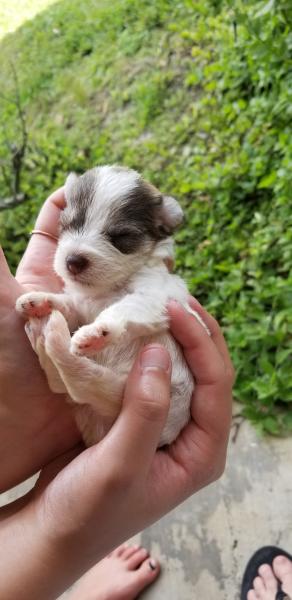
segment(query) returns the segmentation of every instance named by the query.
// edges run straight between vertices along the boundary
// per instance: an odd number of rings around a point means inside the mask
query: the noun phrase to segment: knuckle
[[[112,466],[112,468],[108,470],[105,476],[104,488],[110,497],[114,497],[120,494],[124,494],[127,488],[127,492],[134,484],[135,477],[133,472],[128,466],[123,463],[122,464],[117,460],[116,464]]]
[[[218,384],[220,384],[227,389],[232,389],[235,379],[235,373],[234,369],[232,365],[227,365],[222,361],[218,362],[215,368],[215,365],[214,368],[214,379],[217,380]]]
[[[226,454],[224,454],[217,462],[214,475],[215,475],[214,481],[220,479],[224,473],[225,472],[226,462]]]
[[[236,373],[234,368],[232,364],[225,366],[224,375],[223,373],[223,378],[228,387],[231,391],[235,382],[236,377]]]
[[[210,369],[210,378],[214,384],[216,384],[221,391],[221,388],[225,389],[227,386],[227,381],[229,384],[229,379],[227,373],[226,367],[223,361],[219,360],[214,362],[214,363]]]
[[[137,404],[136,407],[137,412],[139,412],[139,415],[148,421],[155,422],[159,421],[163,419],[166,411],[166,407],[165,406],[156,395],[156,398],[144,396]]]
[[[111,495],[117,491],[119,491],[124,485],[125,480],[124,475],[117,467],[116,467],[111,469],[111,470],[107,472],[105,479],[103,483],[103,488]]]
[[[211,334],[218,334],[221,330],[220,326],[217,320],[211,315],[209,315],[209,319],[208,324],[210,331],[211,329]]]
[[[234,366],[231,364],[230,368],[228,369],[228,373],[232,387],[234,385],[236,378],[236,372]]]
[[[224,473],[226,465],[226,454],[225,452],[221,454],[223,455],[217,455],[215,460],[212,465],[209,472],[209,482],[211,483],[221,478]]]
[[[135,408],[144,419],[155,422],[162,420],[164,418],[169,406],[169,395],[165,385],[161,380],[157,382],[155,386],[149,384],[147,379],[144,384],[139,398],[135,405]]]

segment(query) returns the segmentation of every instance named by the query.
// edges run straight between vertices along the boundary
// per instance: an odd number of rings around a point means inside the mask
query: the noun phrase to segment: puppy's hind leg
[[[46,353],[45,346],[44,330],[48,319],[46,316],[41,318],[30,318],[25,324],[25,331],[33,349],[38,356],[41,367],[45,372],[50,389],[56,393],[66,393],[66,388],[54,364]]]
[[[56,367],[63,382],[72,400],[79,404],[88,404],[92,406],[100,417],[111,418],[115,419],[119,414],[121,406],[125,382],[125,378],[120,377],[110,369],[98,364],[92,360],[86,357],[76,356],[70,352],[70,346],[71,338],[68,326],[62,314],[57,311],[53,311],[45,328],[45,346],[46,352]]]

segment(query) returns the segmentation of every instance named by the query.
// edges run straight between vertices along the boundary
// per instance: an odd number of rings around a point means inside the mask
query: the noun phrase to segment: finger
[[[150,345],[143,349],[137,359],[127,381],[122,410],[110,433],[105,440],[106,444],[111,446],[111,453],[107,454],[114,457],[116,470],[125,470],[125,465],[128,472],[141,473],[148,470],[158,445],[169,407],[171,366],[169,354],[164,347],[157,345]]]
[[[15,280],[11,273],[3,251],[0,245],[0,284],[1,300],[1,304],[2,308],[5,306],[10,307],[8,308],[14,307],[15,302],[20,293],[20,287]]]
[[[194,316],[190,315],[180,304],[175,301],[171,301],[168,306],[169,313],[171,321],[171,331],[176,339],[183,348],[184,354],[195,378],[198,384],[211,384],[216,382],[224,376],[225,372],[225,364],[221,355],[213,340]]]
[[[215,318],[210,315],[198,301],[198,300],[190,296],[189,299],[189,304],[192,309],[198,312],[198,313],[206,324],[211,334],[212,339],[222,356],[226,366],[234,376],[234,370],[233,365],[231,361],[228,349],[222,331]]]
[[[225,436],[229,429],[231,410],[231,392],[233,380],[231,374],[226,366],[222,356],[212,338],[209,337],[205,330],[197,320],[186,312],[178,303],[172,301],[169,305],[169,312],[171,319],[171,329],[174,336],[182,346],[185,357],[196,381],[196,385],[191,410],[192,417],[197,427],[217,439]]]
[[[61,187],[50,195],[43,205],[39,214],[36,221],[35,229],[39,229],[47,232],[56,237],[58,237],[58,231],[59,219],[60,211],[64,209],[65,203],[64,187]]]
[[[54,237],[58,237],[59,220],[61,210],[65,207],[64,189],[60,188],[49,197],[43,205],[39,214],[34,228],[53,236],[53,238],[39,234],[33,234],[30,240],[25,253],[18,267],[16,276],[19,282],[24,285],[28,283],[34,284],[33,278],[34,274],[37,285],[41,287],[42,283],[41,279],[51,277],[56,282],[53,290],[51,286],[51,291],[59,291],[61,286],[59,281],[53,270],[53,261],[57,243]]]
[[[0,275],[1,281],[3,277],[11,277],[12,279],[12,276],[5,257],[3,249],[2,249],[0,245]]]

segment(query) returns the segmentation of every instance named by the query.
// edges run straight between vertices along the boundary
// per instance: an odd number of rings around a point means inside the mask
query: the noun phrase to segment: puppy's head
[[[107,292],[124,285],[131,276],[143,266],[172,233],[182,220],[183,214],[179,204],[171,197],[162,195],[155,187],[144,181],[136,171],[116,166],[104,166],[92,169],[81,176],[70,174],[65,185],[66,206],[61,216],[61,228],[59,242],[55,258],[55,269],[65,282],[75,282],[77,286],[91,287],[101,292]]]

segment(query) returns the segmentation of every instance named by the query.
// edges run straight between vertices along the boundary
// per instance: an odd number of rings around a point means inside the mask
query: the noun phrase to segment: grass
[[[9,62],[12,58],[19,77],[22,102],[26,112],[30,139],[22,187],[29,198],[25,205],[0,215],[0,239],[14,269],[26,242],[28,230],[43,199],[50,191],[62,183],[69,170],[80,172],[95,164],[120,162],[137,169],[164,191],[177,197],[186,211],[186,224],[177,236],[177,267],[187,280],[191,290],[215,315],[223,326],[238,373],[235,397],[243,403],[243,413],[262,430],[277,434],[292,430],[291,405],[292,398],[291,349],[292,320],[291,315],[292,287],[291,181],[292,153],[290,124],[292,115],[291,10],[289,3],[282,0],[275,4],[263,2],[205,2],[158,0],[154,4],[144,0],[85,1],[65,0],[49,7],[1,42],[1,91],[11,98],[15,92]],[[6,133],[0,136],[0,159],[6,159],[5,136],[17,140],[19,127],[13,103],[2,101],[2,119]],[[2,179],[3,194],[9,193]]]

